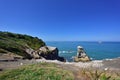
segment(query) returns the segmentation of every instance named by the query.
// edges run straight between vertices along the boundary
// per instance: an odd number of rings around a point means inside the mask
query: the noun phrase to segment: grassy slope
[[[120,74],[112,72],[113,73],[106,71],[108,72],[104,71],[100,71],[98,70],[96,71],[97,70],[93,71],[95,70],[83,69],[83,70],[81,69],[75,72],[73,70],[69,69],[65,69],[66,67],[70,68],[67,66],[71,66],[69,65],[62,67],[59,66],[53,63],[49,63],[43,62],[45,63],[38,63],[30,65],[25,65],[20,67],[16,69],[4,71],[0,74],[0,80],[75,80],[73,79],[78,80],[120,80]]]
[[[17,69],[6,71],[1,74],[0,75],[0,80],[73,80],[74,78],[72,72],[64,70],[60,68],[57,68],[55,64],[51,63],[39,63],[37,64],[29,65],[21,67],[18,69]]]
[[[7,32],[0,32],[0,53],[2,53],[11,52],[25,57],[29,55],[25,54],[25,49],[27,48],[31,48],[36,50],[36,49],[40,48],[40,47],[45,45],[45,43],[40,39],[39,38],[26,35],[18,34]]]

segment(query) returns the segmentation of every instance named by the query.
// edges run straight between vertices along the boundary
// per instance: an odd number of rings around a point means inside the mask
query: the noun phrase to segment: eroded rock
[[[57,47],[45,46],[43,48],[42,46],[39,50],[39,55],[45,58],[45,59],[52,60],[66,61],[64,58],[59,56],[58,53],[58,48]]]
[[[30,48],[28,49],[26,49],[26,53],[28,53],[29,54],[31,58],[38,59],[40,59],[41,58],[38,53],[38,52]]]
[[[44,58],[48,60],[53,60],[66,61],[64,58],[59,56],[58,53],[58,48],[56,47],[46,46],[42,46],[44,47],[39,48],[39,50],[27,49],[26,50],[27,53],[31,55],[31,57],[35,59],[39,59]]]
[[[79,61],[84,62],[91,61],[89,57],[90,56],[87,56],[85,51],[84,51],[83,47],[79,46],[77,48],[77,56],[74,57],[74,61],[77,62],[81,62]]]
[[[47,46],[43,46],[45,47],[41,47],[39,50],[39,55],[45,58],[46,59],[48,59],[53,60],[58,58],[58,49],[55,47]]]

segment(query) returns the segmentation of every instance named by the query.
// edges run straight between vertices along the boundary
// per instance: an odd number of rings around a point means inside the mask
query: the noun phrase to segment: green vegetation
[[[57,67],[55,64],[51,63],[39,63],[37,64],[29,65],[21,67],[18,69],[17,69],[6,71],[1,74],[0,75],[0,80],[73,80],[74,78],[72,72],[68,71],[58,68]]]
[[[120,73],[117,73],[113,72],[115,73],[111,72],[113,73],[104,71],[95,70],[95,71],[93,70],[89,70],[85,69],[87,70],[83,69],[82,72],[79,73],[80,77],[85,79],[86,80],[120,80],[120,76],[117,74],[120,74]]]
[[[33,36],[19,34],[7,32],[1,32],[0,30],[0,53],[12,52],[13,53],[17,54],[21,56],[27,57],[28,55],[27,53],[26,55],[25,49],[27,48],[31,48],[35,50],[36,50],[41,47],[45,45],[45,43],[40,39],[36,37],[31,37]]]
[[[76,72],[73,71],[73,72],[70,70],[64,70],[64,68],[59,66],[59,65],[54,64],[56,63],[48,63],[44,62],[42,63],[38,63],[30,65],[25,65],[20,67],[16,69],[3,71],[1,75],[0,73],[0,80],[75,80],[73,79],[82,80],[120,80],[119,71],[118,73],[114,72],[105,71],[97,70],[84,69]]]

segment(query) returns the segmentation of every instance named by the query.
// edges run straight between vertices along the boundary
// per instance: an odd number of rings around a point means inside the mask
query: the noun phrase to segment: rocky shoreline
[[[83,75],[80,74],[80,72],[85,70],[100,71],[106,72],[106,71],[114,72],[120,74],[120,58],[111,59],[107,60],[95,60],[91,61],[90,57],[88,56],[84,50],[84,48],[80,46],[77,47],[77,51],[76,55],[73,60],[75,62],[66,62],[66,59],[63,57],[59,56],[59,51],[57,47],[49,46],[48,46],[40,39],[39,38],[26,35],[16,34],[11,33],[7,32],[1,32],[0,39],[0,73],[4,72],[6,70],[12,69],[16,69],[22,66],[26,65],[42,63],[52,63],[56,64],[58,68],[64,69],[70,71],[72,71],[75,77],[75,80],[82,80],[78,77]]]
[[[42,60],[39,59],[35,61],[39,62],[50,62],[60,64],[66,64],[70,65],[68,64],[76,66],[80,68],[86,68],[95,69],[108,70],[119,70],[120,72],[120,58],[113,58],[115,59],[105,60],[95,60],[88,62],[62,62],[55,60],[45,60],[43,59],[44,60],[40,59]]]
[[[8,54],[10,53],[6,54],[1,54],[0,57],[0,71],[8,69],[13,69],[23,65],[29,64],[42,63],[44,62],[53,63],[60,65],[68,65],[76,67],[76,68],[91,69],[95,70],[95,69],[99,70],[97,69],[102,70],[107,70],[118,71],[116,72],[120,71],[120,58],[111,59],[105,60],[95,60],[91,61],[89,57],[87,55],[82,47],[78,47],[78,53],[77,51],[76,61],[74,62],[66,62],[64,58],[59,56],[58,53],[58,49],[55,47],[48,46],[44,46],[42,47],[37,51],[35,51],[30,49],[26,51],[29,54],[34,58],[30,59],[24,59],[18,58],[21,56],[16,55]]]

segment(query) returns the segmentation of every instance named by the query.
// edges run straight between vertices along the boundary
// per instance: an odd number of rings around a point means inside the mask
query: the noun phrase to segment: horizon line
[[[72,40],[45,40],[43,41],[48,42],[64,42],[69,41],[67,42],[72,42],[72,41]],[[120,41],[85,41],[77,40],[73,40],[73,41],[74,41],[79,42],[120,42]]]

